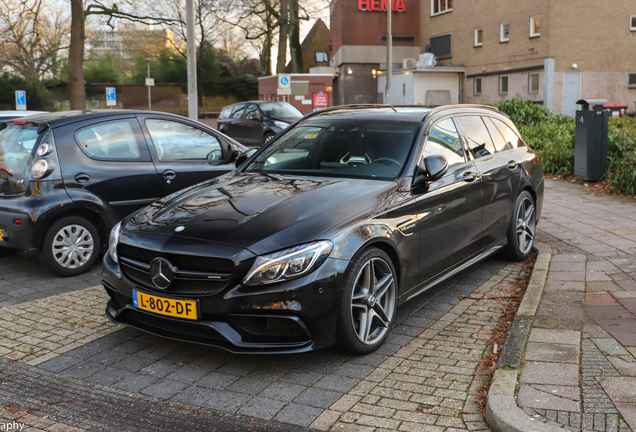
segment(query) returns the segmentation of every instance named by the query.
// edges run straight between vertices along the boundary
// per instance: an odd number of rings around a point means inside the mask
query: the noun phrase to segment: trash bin
[[[597,108],[594,110],[576,110],[574,174],[592,180],[597,180],[601,178],[605,172],[607,168],[608,132],[608,123],[610,115],[610,111],[606,109],[600,110]],[[581,100],[576,103],[583,105],[584,107],[604,105],[591,103],[592,101],[587,101]]]
[[[603,105],[603,108],[608,109],[610,112],[612,117],[621,117],[625,115],[627,110],[627,104],[609,103]]]

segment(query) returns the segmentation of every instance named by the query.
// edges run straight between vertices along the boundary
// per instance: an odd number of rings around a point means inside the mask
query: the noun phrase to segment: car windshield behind
[[[10,174],[23,173],[27,167],[29,158],[38,137],[37,128],[30,125],[10,125],[0,132],[0,170],[10,173]]]
[[[401,122],[370,119],[365,121],[357,120],[326,120],[322,119],[300,124],[287,132],[266,148],[246,167],[245,171],[252,172],[377,179],[393,179],[400,174],[412,148],[420,123],[414,122]]]
[[[283,102],[266,102],[259,105],[261,110],[266,116],[274,118],[300,118],[304,115],[301,112],[290,104]]]

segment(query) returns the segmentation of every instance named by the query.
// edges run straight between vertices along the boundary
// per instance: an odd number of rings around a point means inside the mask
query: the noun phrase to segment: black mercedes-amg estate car
[[[526,146],[509,117],[488,106],[456,105],[434,109],[375,106],[345,106],[312,113],[253,154],[234,171],[163,198],[128,217],[113,228],[103,266],[103,283],[110,297],[105,311],[112,322],[126,324],[161,336],[220,347],[235,353],[287,353],[314,350],[337,343],[348,352],[368,353],[382,345],[395,318],[397,306],[502,248],[512,260],[524,260],[530,253],[542,205],[544,188],[539,157]]]

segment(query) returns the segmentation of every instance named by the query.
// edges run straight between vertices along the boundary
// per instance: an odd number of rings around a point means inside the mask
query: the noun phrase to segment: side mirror
[[[441,155],[433,155],[427,157],[422,160],[418,167],[414,183],[414,185],[419,183],[434,181],[442,177],[448,171],[448,163],[445,157]]]
[[[235,163],[235,167],[237,168],[240,166],[248,159],[258,150],[254,148],[252,148],[241,154],[236,158]]]

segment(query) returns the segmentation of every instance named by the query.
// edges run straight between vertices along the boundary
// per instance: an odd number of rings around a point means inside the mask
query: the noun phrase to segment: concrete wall
[[[475,78],[463,78],[462,82],[464,94],[462,102],[467,103],[486,104],[493,105],[507,99],[516,98],[529,99],[535,102],[541,102],[544,98],[544,74],[542,70],[534,70],[525,72],[511,73],[507,74],[508,78],[508,94],[499,94],[499,79],[501,75],[489,76],[485,76],[481,77],[482,83],[482,91],[481,95],[474,95],[474,84]],[[528,80],[531,73],[539,73],[539,91],[534,93],[529,92]]]

